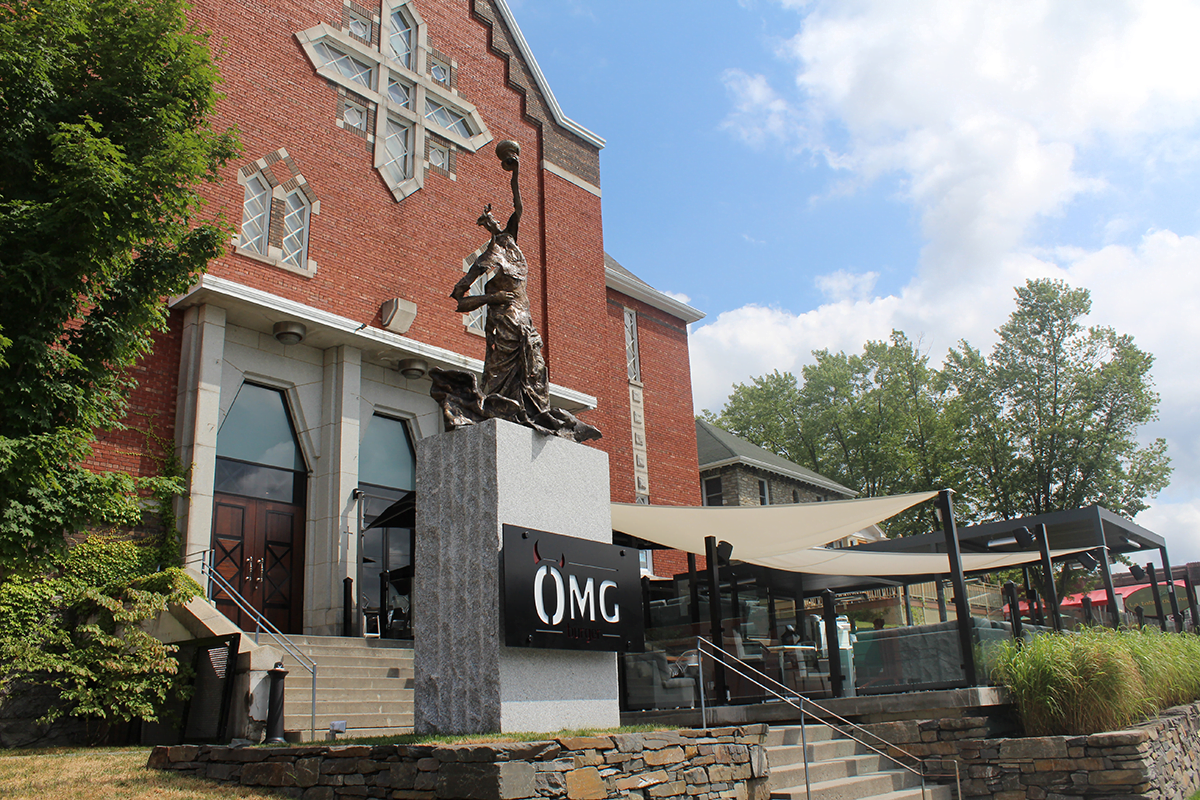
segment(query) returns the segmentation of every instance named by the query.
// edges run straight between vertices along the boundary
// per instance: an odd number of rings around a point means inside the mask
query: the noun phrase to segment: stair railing
[[[201,575],[209,581],[207,596],[210,600],[215,600],[216,589],[224,592],[238,608],[255,622],[254,639],[258,645],[260,632],[264,631],[303,668],[310,673],[311,681],[310,724],[310,741],[315,741],[315,716],[317,688],[317,666],[314,660],[304,654],[288,636],[282,632],[261,613],[248,602],[210,563],[212,548],[196,552],[184,560],[185,564],[200,556],[198,563]]]
[[[835,730],[875,753],[891,761],[903,769],[918,776],[921,783],[922,800],[926,800],[926,777],[951,777],[949,772],[935,773],[926,771],[927,762],[936,761],[944,765],[945,759],[922,758],[895,745],[793,690],[703,637],[697,637],[696,651],[703,727],[708,728],[704,670],[704,660],[706,656],[713,662],[731,670],[773,696],[799,710],[801,717],[801,732],[805,779],[806,797],[811,796],[806,728],[806,722],[810,714],[817,723]],[[952,759],[957,796],[962,797],[959,763]],[[919,764],[920,769],[904,763],[893,751]],[[836,727],[822,717],[837,719],[842,725]],[[884,746],[882,750],[864,738],[874,740]],[[809,706],[816,710],[810,712]]]

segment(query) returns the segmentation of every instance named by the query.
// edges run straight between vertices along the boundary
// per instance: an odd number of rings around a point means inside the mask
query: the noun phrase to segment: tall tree
[[[1148,506],[1146,501],[1167,485],[1171,472],[1164,439],[1139,446],[1138,428],[1157,418],[1158,398],[1149,375],[1154,358],[1110,327],[1085,327],[1080,320],[1091,311],[1090,294],[1056,280],[1031,280],[1016,289],[1017,308],[998,332],[1000,338],[987,359],[965,341],[948,355],[944,374],[957,393],[958,410],[970,433],[964,455],[969,466],[967,492],[978,516],[1010,518],[1096,504],[1131,517]]]
[[[215,179],[218,168],[235,152],[235,136],[210,128],[219,78],[204,35],[189,23],[182,0],[14,0],[0,5],[0,329],[7,338],[0,348],[0,567],[35,562],[61,547],[64,534],[94,522],[130,522],[138,517],[134,483],[127,475],[94,473],[82,468],[97,429],[119,425],[131,383],[126,370],[151,348],[153,332],[164,328],[166,311],[161,298],[184,290],[220,251],[227,234],[216,224],[196,224],[198,181]]]
[[[856,490],[862,496],[875,496],[921,490],[956,484],[954,429],[947,423],[945,389],[936,370],[929,368],[927,356],[900,331],[894,331],[890,341],[868,341],[860,355],[814,351],[815,363],[803,367],[801,385],[792,374],[776,372],[736,386],[721,413],[707,417],[724,428]],[[889,530],[895,533],[927,530],[930,522],[910,515],[891,523]]]
[[[1017,308],[998,331],[1000,338],[989,358],[965,341],[949,353],[942,371],[931,368],[925,355],[901,332],[894,331],[890,342],[868,341],[860,355],[814,351],[814,363],[803,368],[801,380],[780,371],[736,385],[720,415],[704,412],[712,422],[869,496],[949,487],[957,489],[956,512],[963,521],[1011,518],[1096,504],[1131,517],[1168,483],[1170,468],[1164,440],[1138,445],[1139,427],[1156,418],[1158,400],[1149,374],[1154,358],[1109,327],[1086,327],[1079,321],[1091,311],[1088,291],[1041,279],[1017,288]],[[929,531],[932,521],[907,515],[888,525],[889,534]]]

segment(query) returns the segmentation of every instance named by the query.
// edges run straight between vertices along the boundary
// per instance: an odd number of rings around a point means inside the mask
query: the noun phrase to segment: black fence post
[[[352,637],[354,634],[353,617],[354,606],[353,597],[353,579],[349,577],[343,579],[343,610],[342,633],[342,637]]]
[[[1155,609],[1161,631],[1166,632],[1167,628],[1164,610],[1156,576],[1155,566],[1151,563],[1146,564],[1146,572],[1149,579],[1154,601]]]
[[[1086,625],[1091,626],[1094,624],[1093,605],[1091,598],[1085,595],[1082,600],[1083,611]]]

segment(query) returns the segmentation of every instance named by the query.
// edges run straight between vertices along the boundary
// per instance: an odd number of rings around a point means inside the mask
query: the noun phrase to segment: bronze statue
[[[481,391],[474,374],[455,370],[430,369],[431,396],[440,403],[448,431],[495,417],[533,428],[543,434],[552,434],[582,442],[602,436],[599,431],[566,411],[549,405],[548,375],[542,352],[543,342],[532,320],[526,287],[528,267],[516,240],[522,209],[519,186],[519,146],[514,141],[501,141],[495,149],[503,169],[512,173],[511,182],[514,211],[501,229],[488,204],[476,223],[490,232],[490,242],[450,293],[461,313],[486,307],[485,330],[486,344]],[[489,276],[482,295],[467,295],[471,286],[480,276]]]

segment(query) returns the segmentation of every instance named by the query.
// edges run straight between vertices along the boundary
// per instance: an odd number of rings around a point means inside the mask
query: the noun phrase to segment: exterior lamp
[[[1136,564],[1130,566],[1130,571],[1134,578],[1138,581],[1144,580],[1146,576],[1146,571],[1140,566]]]
[[[290,345],[297,344],[303,341],[306,335],[306,326],[300,322],[290,321],[282,321],[274,324],[273,329],[273,334],[277,341],[284,345]]]
[[[731,543],[724,541],[720,541],[717,546],[716,553],[717,555],[718,563],[723,566],[729,566],[731,554],[733,550],[733,546]]]
[[[1091,555],[1085,552],[1082,552],[1077,555],[1077,560],[1080,566],[1084,571],[1089,572],[1096,568],[1098,565],[1098,561]]]
[[[1032,530],[1027,527],[1022,527],[1014,531],[1013,535],[1019,545],[1023,547],[1031,547],[1037,543],[1036,537]]]
[[[424,360],[419,358],[406,358],[400,360],[397,364],[396,368],[406,379],[419,379],[425,376],[428,371],[429,367],[428,363]]]

